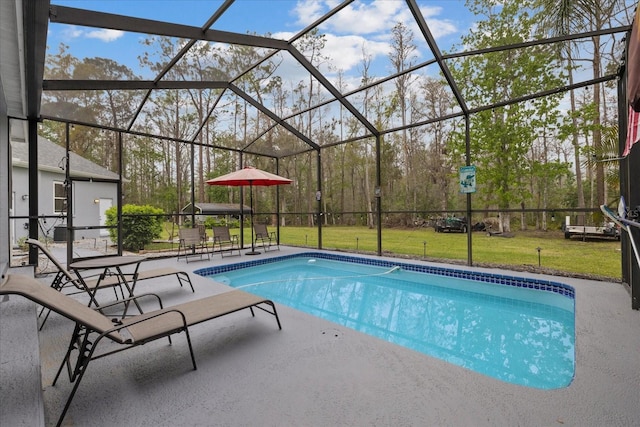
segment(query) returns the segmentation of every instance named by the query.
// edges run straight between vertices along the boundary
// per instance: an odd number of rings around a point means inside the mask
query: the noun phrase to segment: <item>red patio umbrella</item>
[[[247,252],[248,255],[253,255],[261,253],[255,251],[253,233],[253,201],[252,186],[269,186],[291,184],[292,180],[249,166],[246,167],[237,171],[208,180],[206,183],[210,185],[239,186],[249,186],[251,214],[250,215],[252,248],[251,252]]]

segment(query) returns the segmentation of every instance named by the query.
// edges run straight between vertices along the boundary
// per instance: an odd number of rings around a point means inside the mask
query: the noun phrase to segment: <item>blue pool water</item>
[[[323,253],[306,253],[197,270],[196,273],[328,320],[493,377],[507,382],[543,389],[561,388],[570,384],[574,375],[574,346],[575,340],[574,289],[561,283],[396,262]]]

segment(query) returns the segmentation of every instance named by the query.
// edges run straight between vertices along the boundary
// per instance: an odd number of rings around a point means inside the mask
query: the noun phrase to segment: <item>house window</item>
[[[54,188],[54,196],[53,200],[54,204],[54,213],[66,213],[66,204],[67,204],[65,187],[63,182],[53,182]]]

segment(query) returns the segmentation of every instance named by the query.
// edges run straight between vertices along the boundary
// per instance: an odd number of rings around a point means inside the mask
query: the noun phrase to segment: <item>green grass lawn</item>
[[[546,272],[550,270],[588,276],[599,276],[619,280],[621,276],[621,259],[620,242],[613,240],[590,240],[583,242],[580,238],[566,239],[560,230],[544,232],[515,232],[513,237],[488,236],[483,232],[472,232],[473,264],[477,266],[510,266],[516,269]],[[437,261],[451,261],[466,263],[468,258],[467,249],[467,235],[459,233],[437,233],[431,228],[397,229],[386,228],[382,232],[382,250],[385,255],[395,255]],[[322,227],[322,249],[339,250],[377,254],[377,230],[364,227],[333,227]],[[317,228],[288,226],[280,228],[280,244],[317,249],[319,240]],[[244,233],[245,247],[251,247],[250,229],[246,227]],[[239,229],[232,229],[232,234],[239,234]],[[276,227],[270,227],[269,231],[275,231]],[[540,267],[538,267],[538,255],[540,255]]]
[[[518,232],[511,238],[493,236],[489,237],[486,233],[477,232],[472,234],[473,265],[488,265],[527,266],[538,267],[538,248],[540,248],[540,266],[545,269],[551,269],[580,274],[609,277],[617,279],[621,278],[621,261],[620,242],[613,240],[592,240],[584,242],[577,238],[567,240],[561,231],[552,232]],[[436,233],[432,228],[418,228],[414,229],[382,229],[382,250],[384,254],[395,254],[418,258],[468,261],[467,235],[459,233]],[[377,253],[377,231],[363,227],[322,227],[322,248]],[[280,242],[286,245],[318,247],[318,229],[302,227],[280,227]],[[247,229],[245,237],[249,243]]]

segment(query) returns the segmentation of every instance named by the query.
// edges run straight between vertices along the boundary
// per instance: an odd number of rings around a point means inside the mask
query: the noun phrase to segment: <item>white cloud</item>
[[[362,63],[363,56],[368,56],[375,57],[388,54],[390,47],[388,43],[372,41],[357,35],[347,36],[342,37],[329,34],[326,36],[325,55],[331,57],[333,66],[338,70],[349,70]]]
[[[303,0],[298,2],[297,2],[293,10],[292,9],[292,14],[298,17],[297,21],[305,26],[313,22],[317,19],[321,17],[325,12],[323,9],[323,2],[316,0]]]
[[[425,45],[420,29],[404,1],[374,0],[370,2],[356,1],[343,9],[323,23],[320,30],[326,37],[326,55],[332,58],[333,65],[338,69],[349,71],[362,62],[363,55],[371,56],[372,60],[388,54],[390,49],[391,35],[390,31],[398,22],[402,22],[413,32],[415,42],[420,45]],[[432,34],[436,39],[458,33],[459,29],[453,21],[442,17],[444,10],[440,7],[426,6],[422,5],[420,10]],[[298,24],[306,26],[313,22],[337,4],[336,0],[300,0],[293,12],[297,17]],[[281,33],[278,38],[289,39],[293,34]],[[423,47],[419,47],[418,52],[422,51]]]
[[[323,73],[330,74],[339,70],[347,72],[353,69],[361,64],[364,56],[375,58],[381,55],[387,55],[390,50],[390,45],[385,41],[374,41],[358,35],[352,35],[340,36],[330,33],[328,34],[324,33],[325,43],[323,56],[330,58],[331,70],[326,69],[328,64],[321,64],[320,68]],[[292,33],[282,32],[272,35],[276,38],[288,40],[295,35]]]
[[[90,31],[85,34],[87,38],[91,38],[98,39],[104,42],[110,42],[118,39],[124,35],[124,32],[119,30],[103,29],[99,29],[101,30],[96,30]]]
[[[61,31],[61,38],[64,40],[69,40],[79,38],[83,34],[83,30],[74,25],[66,27]]]
[[[401,1],[375,0],[367,3],[357,1],[344,8],[322,25],[322,30],[326,32],[334,32],[338,34],[349,34],[374,35],[387,33],[397,22],[402,22],[413,27],[414,19],[405,3]],[[335,0],[320,1],[316,0],[300,0],[293,11],[297,18],[298,23],[305,26],[311,24],[329,10],[337,5]],[[458,32],[456,25],[449,19],[441,18],[443,11],[443,7],[421,6],[420,10],[435,38]]]
[[[289,40],[296,34],[291,32],[281,31],[283,32],[276,32],[272,33],[271,38],[281,40]]]
[[[124,32],[119,30],[99,29],[88,31],[75,25],[71,25],[64,28],[61,32],[61,39],[68,41],[75,39],[85,38],[92,39],[97,39],[106,42],[111,42],[124,36]]]
[[[420,10],[423,15],[432,34],[435,39],[457,33],[460,31],[455,24],[449,19],[440,19],[436,17],[442,15],[442,8],[438,7],[421,7]]]
[[[375,34],[380,32],[384,32],[393,26],[397,20],[395,17],[404,9],[406,3],[398,1],[386,1],[376,0],[369,4],[356,2],[346,7],[339,12],[325,23],[323,27],[330,31],[334,31],[338,33],[357,34]]]

